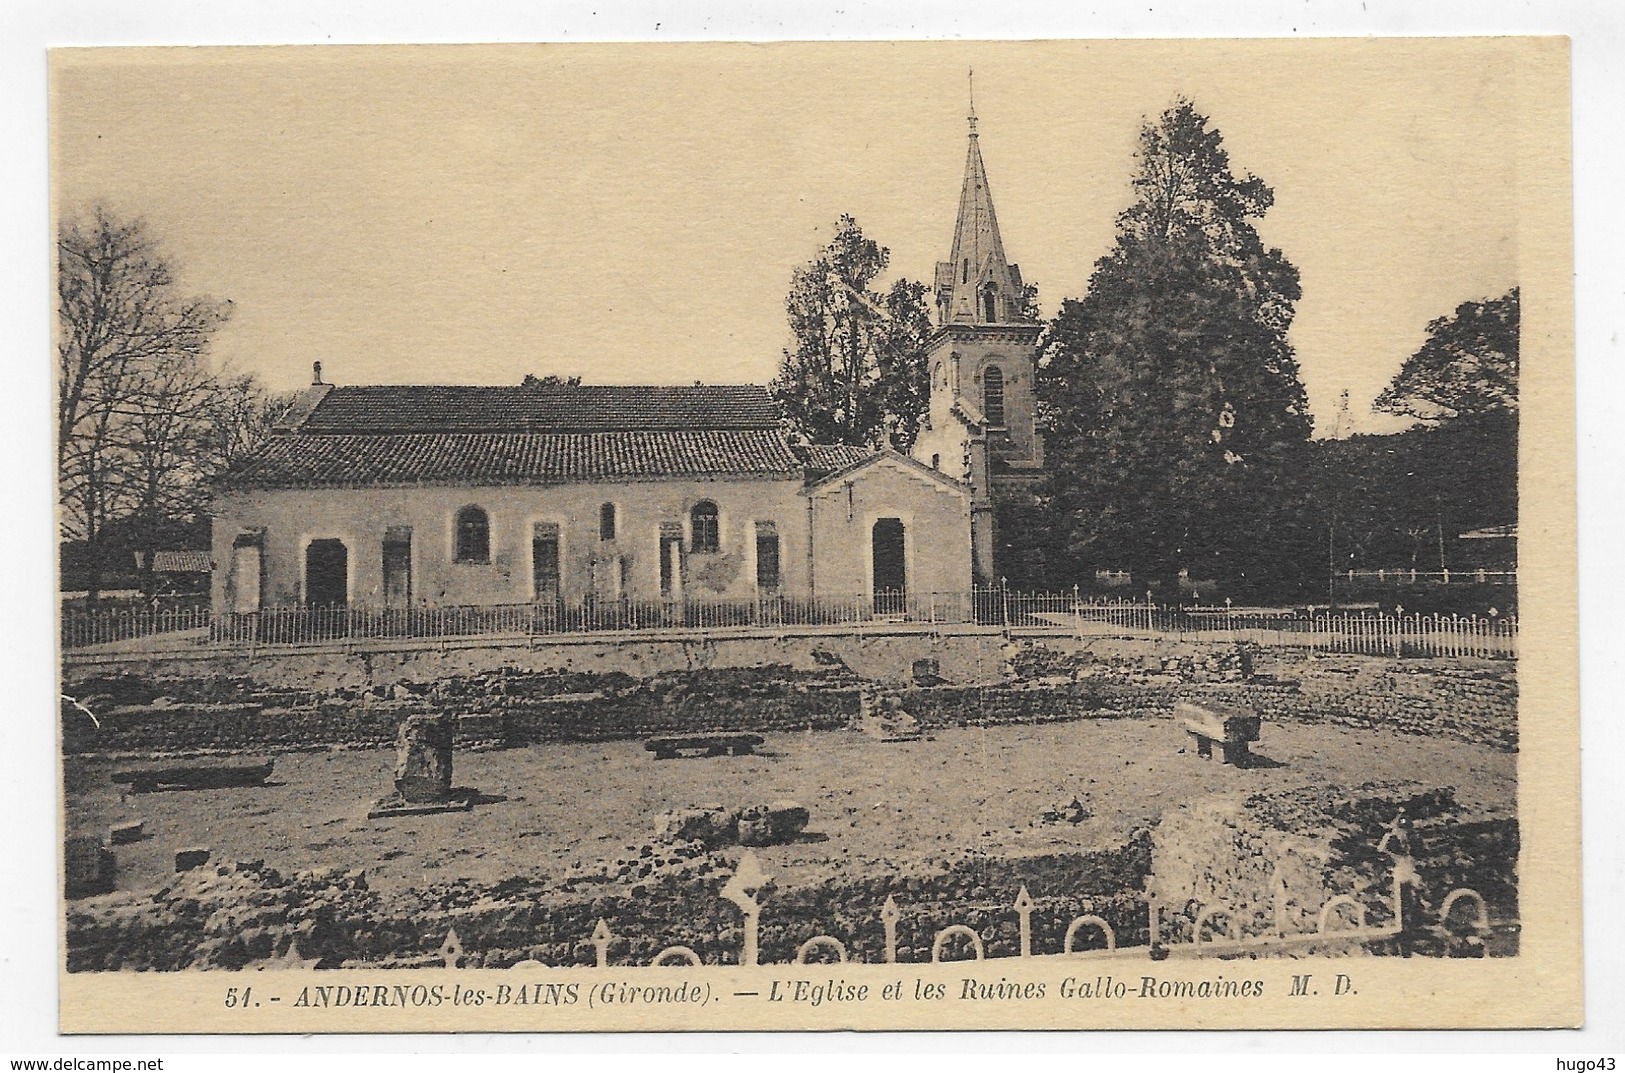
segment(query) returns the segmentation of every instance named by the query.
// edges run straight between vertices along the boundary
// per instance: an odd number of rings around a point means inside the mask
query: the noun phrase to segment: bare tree
[[[209,466],[205,448],[211,434],[211,404],[217,388],[212,372],[198,355],[174,351],[146,364],[134,381],[125,405],[119,445],[128,459],[128,483],[142,591],[149,599],[156,591],[154,564],[165,520],[195,513],[205,505],[202,496]]]
[[[208,430],[201,457],[210,477],[221,474],[262,445],[280,420],[299,396],[299,392],[268,392],[254,374],[221,374],[216,380],[208,402]]]
[[[99,596],[103,532],[109,522],[125,514],[160,511],[171,505],[175,485],[186,485],[201,400],[213,388],[205,357],[211,334],[228,316],[229,304],[198,296],[180,295],[173,271],[140,221],[121,221],[99,206],[87,221],[64,221],[58,233],[59,365],[58,419],[59,499],[64,511],[64,531],[87,542],[90,598]]]

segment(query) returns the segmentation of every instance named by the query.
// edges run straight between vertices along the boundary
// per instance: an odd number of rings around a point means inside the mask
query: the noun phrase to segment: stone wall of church
[[[876,590],[874,532],[878,520],[894,517],[903,523],[905,588],[909,594],[964,593],[971,587],[970,496],[898,459],[880,461],[856,472],[849,481],[820,486],[812,494],[814,506],[813,548],[816,565],[816,591],[819,596],[866,595]]]
[[[929,465],[936,455],[939,469],[957,479],[965,479],[965,446],[969,436],[964,423],[950,413],[957,397],[966,399],[977,412],[990,417],[987,379],[988,369],[998,368],[1001,379],[1003,420],[986,429],[990,452],[1009,463],[1041,465],[1043,447],[1035,425],[1036,408],[1032,346],[1038,330],[1031,325],[956,327],[934,337],[928,360],[930,391],[928,411],[930,429],[922,429],[911,456]]]
[[[757,523],[772,523],[779,543],[779,592],[804,593],[808,587],[806,502],[795,479],[778,480],[677,480],[544,486],[291,489],[227,492],[216,496],[213,527],[214,605],[219,610],[245,610],[253,598],[238,590],[257,583],[263,607],[300,607],[307,599],[307,549],[313,540],[338,540],[344,545],[346,601],[353,606],[386,607],[385,542],[410,535],[410,605],[420,607],[531,603],[537,596],[536,533],[558,541],[558,598],[573,604],[592,594],[653,601],[662,598],[662,533],[682,535],[678,584],[684,596],[697,599],[749,599],[758,595]],[[483,561],[457,561],[457,515],[467,506],[479,507],[488,521],[488,552]],[[716,504],[718,529],[715,552],[693,547],[693,509],[701,500]],[[601,540],[601,514],[606,503],[614,505],[614,538]],[[261,578],[235,565],[247,556],[256,558]],[[398,583],[391,604],[401,603]]]
[[[927,413],[929,427],[920,428],[910,456],[956,480],[974,481],[976,474],[967,450],[971,436],[965,424],[950,413],[954,398],[952,383],[956,365],[945,346],[933,351],[928,364],[930,382],[929,407]]]

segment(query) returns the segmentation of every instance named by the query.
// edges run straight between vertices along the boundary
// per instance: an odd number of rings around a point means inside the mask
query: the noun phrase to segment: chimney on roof
[[[320,360],[313,362],[313,375],[312,386],[322,385],[322,368]]]

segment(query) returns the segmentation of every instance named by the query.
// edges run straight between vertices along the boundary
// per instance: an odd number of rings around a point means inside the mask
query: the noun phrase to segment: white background
[[[0,523],[0,567],[4,572],[4,698],[0,708],[0,830],[0,1055],[172,1055],[166,1069],[209,1069],[204,1053],[282,1053],[280,1069],[295,1055],[446,1050],[481,1056],[657,1049],[666,1055],[713,1051],[1029,1052],[1100,1051],[1229,1055],[1220,1068],[1296,1052],[1321,1052],[1335,1069],[1362,1052],[1499,1053],[1494,1068],[1555,1069],[1553,1057],[1625,1053],[1625,970],[1621,967],[1625,880],[1622,844],[1625,666],[1618,652],[1625,606],[1620,540],[1625,382],[1619,349],[1625,288],[1621,142],[1625,139],[1625,19],[1616,0],[1538,4],[1501,0],[1204,3],[1070,4],[897,0],[874,9],[804,4],[531,3],[469,0],[454,3],[269,3],[252,10],[197,0],[0,2],[0,107],[6,120],[0,178],[10,195],[0,219],[0,346],[4,347],[6,515]],[[1582,1032],[1499,1033],[1071,1034],[904,1036],[451,1037],[61,1038],[55,1035],[56,847],[52,609],[54,594],[50,421],[51,234],[48,222],[45,48],[60,45],[755,39],[1444,35],[1557,34],[1573,38],[1581,580],[1587,1029]],[[512,1058],[492,1066],[540,1064]]]

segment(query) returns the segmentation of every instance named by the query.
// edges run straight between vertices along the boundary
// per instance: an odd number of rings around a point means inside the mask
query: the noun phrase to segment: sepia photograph
[[[61,1027],[64,1032],[610,1031],[634,1028],[1533,1027],[1578,1024],[1580,999],[1568,49],[1562,38],[55,49],[49,57],[61,843]]]

